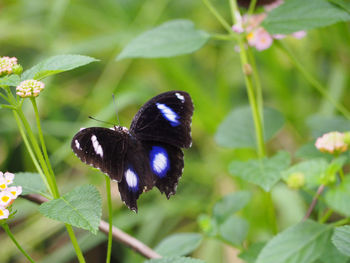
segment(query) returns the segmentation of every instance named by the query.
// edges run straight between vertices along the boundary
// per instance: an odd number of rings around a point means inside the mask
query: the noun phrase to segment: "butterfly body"
[[[175,193],[179,178],[181,177],[184,165],[182,148],[187,148],[191,146],[191,120],[193,112],[193,103],[188,93],[181,91],[170,91],[159,95],[148,101],[136,114],[129,129],[119,126],[112,128],[93,127],[82,129],[73,137],[71,144],[73,151],[83,162],[99,169],[106,174],[113,180],[118,182],[118,186],[122,201],[132,210],[137,211],[137,199],[142,192],[150,190],[155,186],[168,198]]]

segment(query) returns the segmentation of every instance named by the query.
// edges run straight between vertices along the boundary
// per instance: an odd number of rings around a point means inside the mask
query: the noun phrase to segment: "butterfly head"
[[[126,127],[120,126],[114,126],[114,127],[109,129],[113,130],[125,133],[129,133],[129,131]]]

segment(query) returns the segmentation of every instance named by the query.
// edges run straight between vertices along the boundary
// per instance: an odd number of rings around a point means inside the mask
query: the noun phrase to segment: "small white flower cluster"
[[[18,65],[17,64],[17,58],[13,57],[11,58],[7,56],[3,56],[5,57],[0,57],[0,76],[3,75],[7,74],[11,74],[13,71],[14,66]]]
[[[282,4],[283,4],[283,0],[278,0],[273,3],[265,6],[266,13],[262,13],[254,15],[245,15],[241,16],[239,12],[236,12],[235,15],[236,24],[232,25],[232,30],[237,33],[246,33],[246,37],[249,46],[255,47],[257,50],[261,51],[269,48],[272,44],[274,39],[281,39],[287,36],[280,34],[272,35],[265,30],[261,25],[261,24],[268,14],[268,12]],[[294,37],[299,39],[306,35],[306,31],[299,31],[291,34]]]
[[[345,141],[345,134],[340,132],[334,131],[335,132],[331,132],[323,134],[322,136],[317,138],[315,145],[316,147],[319,151],[328,153],[333,154],[338,154],[344,152],[348,149],[348,145]]]
[[[43,82],[35,80],[24,80],[26,81],[22,81],[19,86],[16,87],[16,94],[21,97],[23,98],[32,97],[37,97],[42,90],[43,90],[45,86]]]
[[[10,213],[8,209],[7,209],[13,202],[22,192],[22,187],[20,186],[15,186],[9,187],[9,185],[13,183],[13,180],[15,176],[14,174],[7,172],[4,173],[0,172],[0,220],[9,218]]]

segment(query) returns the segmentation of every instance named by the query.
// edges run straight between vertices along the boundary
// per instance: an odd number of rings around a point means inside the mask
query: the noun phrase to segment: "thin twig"
[[[112,231],[112,235],[114,240],[118,241],[124,244],[143,256],[149,259],[156,258],[161,258],[161,256],[156,252],[146,245],[139,240],[129,235],[116,227],[113,226]],[[48,201],[48,199],[37,194],[29,194],[22,196],[22,197],[30,201],[40,204]],[[109,225],[106,221],[100,220],[99,230],[108,236],[109,230]]]
[[[320,196],[323,191],[325,187],[325,186],[323,183],[318,189],[314,197],[313,198],[312,202],[309,207],[307,212],[304,217],[302,221],[304,221],[310,217],[311,213],[316,205],[317,201],[318,201],[318,197]]]

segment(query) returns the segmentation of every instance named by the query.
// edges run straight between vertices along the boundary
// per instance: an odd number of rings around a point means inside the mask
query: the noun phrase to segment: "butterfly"
[[[137,212],[137,200],[142,193],[151,189],[155,186],[169,199],[171,195],[175,194],[178,182],[182,174],[184,166],[184,156],[181,148],[188,148],[192,145],[191,130],[191,121],[194,108],[190,95],[183,91],[169,91],[155,96],[143,105],[134,117],[131,124],[130,129],[120,126],[114,126],[113,128],[93,127],[81,129],[72,139],[71,146],[73,151],[81,161],[98,169],[109,176],[113,180],[118,182],[118,187],[122,201],[132,210]]]

